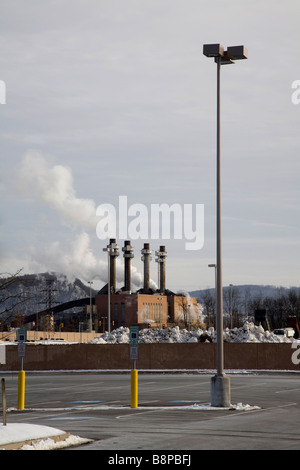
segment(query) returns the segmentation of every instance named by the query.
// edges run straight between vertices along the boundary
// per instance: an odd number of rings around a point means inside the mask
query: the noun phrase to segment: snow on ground
[[[64,431],[49,427],[22,423],[8,423],[6,426],[0,425],[0,450],[7,444],[34,440],[34,442],[22,445],[21,450],[49,450],[78,445],[89,442],[89,440],[71,435],[67,437],[63,436]],[[178,326],[164,329],[158,328],[154,328],[144,329],[139,331],[139,343],[189,343],[205,341],[216,342],[216,332],[213,327],[206,330],[198,328],[193,330],[181,329]],[[290,343],[294,341],[300,341],[285,336],[277,335],[250,322],[246,322],[241,328],[227,329],[224,330],[224,341],[229,342],[253,343],[266,342],[281,343],[285,342]],[[104,344],[129,343],[129,328],[121,327],[109,333],[105,332],[102,336],[91,341],[91,343]],[[236,405],[231,405],[230,409],[241,411],[256,410],[260,408],[239,403]],[[223,408],[213,408],[209,405],[199,405],[194,404],[183,408],[191,408],[194,410],[212,410]],[[65,342],[49,341],[49,344],[59,343],[60,344],[65,344]],[[62,438],[56,442],[55,437],[62,435]],[[182,408],[182,405],[175,408]]]
[[[76,435],[67,435],[64,431],[47,426],[24,423],[9,423],[6,425],[0,425],[0,450],[5,450],[8,445],[13,445],[12,450],[55,450],[73,446],[77,446],[91,442],[91,439],[82,438]],[[191,409],[195,411],[217,411],[222,410],[253,411],[261,409],[257,406],[245,405],[238,403],[227,408],[217,407],[213,407],[209,404],[205,405],[200,405],[196,403],[186,406],[148,407],[144,408],[148,410],[153,409]],[[96,409],[100,409],[97,405]]]
[[[139,343],[193,343],[209,341],[215,343],[217,339],[216,331],[212,326],[206,330],[200,328],[192,329],[180,328],[177,326],[173,327],[161,328],[155,327],[143,329],[139,331]],[[294,341],[300,341],[292,337],[288,337],[283,335],[279,335],[264,329],[261,325],[256,325],[252,322],[245,322],[241,328],[225,329],[223,336],[225,342],[250,343],[259,343],[264,342],[271,343],[291,343]],[[90,344],[112,344],[129,343],[129,327],[121,327],[106,333],[90,341]],[[35,341],[35,344],[46,344],[50,345],[59,344],[72,344],[77,343],[51,339],[47,340],[44,339],[39,341]],[[18,344],[15,341],[9,342],[0,340],[0,345]]]
[[[36,441],[29,444],[24,443],[20,448],[22,450],[47,450],[68,447],[72,445],[77,445],[88,442],[90,441],[77,436],[67,435],[64,431],[51,427],[31,424],[23,423],[8,423],[5,426],[0,424],[0,449],[9,444],[23,443],[25,441]]]
[[[71,435],[65,439],[61,441],[56,442],[50,438],[44,439],[40,439],[30,445],[31,444],[26,444],[22,446],[20,450],[55,450],[64,448],[72,446],[76,446],[84,444],[91,442],[91,440],[85,439],[78,436]]]
[[[160,328],[148,328],[139,331],[139,343],[195,343],[203,341],[207,341],[216,342],[216,331],[212,327],[207,330],[199,328],[193,330],[181,329],[177,326],[176,327]],[[235,342],[246,343],[253,342],[270,342],[279,343],[286,342],[290,343],[296,340],[282,335],[277,335],[267,330],[264,330],[262,326],[258,326],[251,322],[246,322],[241,328],[227,329],[224,330],[224,342]],[[121,327],[110,332],[105,332],[102,336],[91,341],[91,343],[104,344],[129,343],[129,328],[125,327]]]

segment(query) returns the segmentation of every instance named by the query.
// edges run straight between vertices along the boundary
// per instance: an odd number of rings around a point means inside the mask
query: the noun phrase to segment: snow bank
[[[217,342],[217,337],[215,329],[211,327],[206,330],[199,328],[191,330],[175,327],[159,328],[155,327],[143,329],[139,331],[139,343],[180,343]],[[239,328],[229,329],[224,330],[224,342],[251,343],[259,343],[290,343],[297,340],[292,337],[288,337],[281,335],[277,335],[256,325],[252,322],[245,322],[243,326]],[[110,332],[106,332],[101,336],[94,339],[89,342],[91,344],[129,344],[129,327],[121,327]],[[35,344],[46,344],[51,345],[58,344],[62,345],[69,344],[75,344],[76,341],[69,342],[65,341],[45,340],[35,341]],[[11,344],[16,345],[16,342],[8,342],[0,341],[0,345],[7,345]]]
[[[9,423],[6,425],[0,425],[0,449],[2,450],[7,445],[15,445],[22,450],[49,450],[67,447],[75,445],[79,445],[91,441],[72,435],[66,435],[65,431],[59,429],[46,426],[24,423]],[[26,441],[35,441],[28,445]],[[23,443],[22,447],[18,445]]]
[[[91,442],[90,440],[82,438],[78,436],[71,435],[64,440],[56,442],[50,438],[44,439],[40,439],[30,445],[26,444],[21,447],[20,450],[55,450],[64,448],[72,446],[76,446]]]
[[[150,328],[139,330],[139,343],[195,343],[208,341],[213,342],[217,342],[216,333],[213,327],[206,330],[199,328],[190,331],[186,329],[181,329],[177,326],[163,329],[159,328]],[[241,328],[227,329],[224,330],[224,342],[254,343],[267,342],[281,343],[285,342],[290,343],[296,339],[274,334],[274,333],[267,330],[264,330],[262,326],[258,326],[251,322],[246,322]],[[110,332],[105,332],[102,336],[91,341],[90,343],[105,344],[114,344],[129,343],[129,328],[121,327]]]
[[[258,343],[290,343],[297,340],[294,338],[288,337],[281,335],[277,335],[272,332],[265,330],[261,325],[257,326],[252,322],[247,322],[240,328],[235,328],[231,330],[227,328],[224,332],[224,342],[232,342],[247,343],[251,342]],[[216,340],[216,335],[214,331],[213,336],[213,342],[217,341]]]
[[[65,432],[55,428],[45,426],[35,425],[24,423],[20,423],[16,424],[12,423],[8,423],[6,426],[2,425],[0,427],[0,446],[8,443],[21,442],[26,440],[30,440],[44,437],[48,438],[50,436],[60,436],[66,433]]]

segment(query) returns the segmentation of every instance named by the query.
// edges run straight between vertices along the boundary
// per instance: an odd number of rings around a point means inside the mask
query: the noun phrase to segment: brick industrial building
[[[159,263],[159,286],[157,290],[153,290],[150,286],[150,264],[152,252],[148,243],[144,243],[144,248],[141,250],[144,267],[144,278],[143,287],[133,294],[131,291],[131,260],[134,256],[133,252],[134,250],[129,241],[125,241],[122,248],[124,260],[124,287],[118,291],[116,287],[116,259],[119,255],[119,247],[116,243],[116,239],[110,239],[110,243],[104,251],[108,251],[109,263],[109,283],[102,288],[95,297],[95,303],[97,311],[97,315],[102,324],[103,329],[107,329],[108,323],[109,316],[112,328],[117,328],[121,326],[132,326],[137,325],[143,327],[150,325],[153,326],[160,326],[178,323],[188,324],[195,323],[197,317],[191,313],[197,311],[197,299],[178,295],[166,289],[166,261],[167,253],[164,246],[160,246],[160,249],[155,252],[157,257],[155,261]],[[110,304],[110,316],[108,308]]]

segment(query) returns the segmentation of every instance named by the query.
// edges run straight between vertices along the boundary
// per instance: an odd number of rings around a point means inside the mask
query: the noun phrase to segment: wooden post
[[[3,415],[3,425],[6,426],[6,397],[5,384],[5,380],[3,377],[1,381],[2,383],[2,397]]]

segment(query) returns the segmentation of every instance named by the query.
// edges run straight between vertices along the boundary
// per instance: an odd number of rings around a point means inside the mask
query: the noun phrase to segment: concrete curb
[[[70,435],[70,433],[64,433],[64,434],[44,437],[26,440],[18,442],[9,443],[1,445],[1,449],[6,450],[19,450],[25,445],[32,445],[37,442],[40,441],[50,439],[54,441],[55,443],[63,441],[67,439]]]

